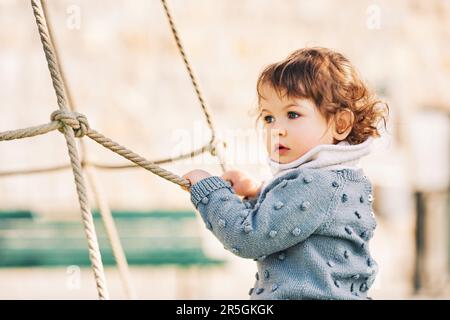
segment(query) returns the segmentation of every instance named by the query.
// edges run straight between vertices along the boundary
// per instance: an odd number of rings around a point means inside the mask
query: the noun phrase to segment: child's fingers
[[[231,177],[230,171],[225,171],[222,176],[223,179],[225,180],[229,180]]]
[[[229,179],[224,179],[224,180],[229,182],[232,187],[233,185],[233,181]]]
[[[222,176],[222,178],[226,181],[228,181],[231,185],[232,187],[233,185],[232,176],[227,172],[225,172]]]
[[[234,183],[233,182],[237,177],[238,172],[235,170],[229,170],[225,172],[224,173],[222,176],[223,179],[227,181],[233,186]]]
[[[184,175],[181,177],[189,182],[189,187],[182,185],[183,186],[179,186],[184,190],[188,192],[190,192],[190,187],[192,184],[191,180],[189,179],[187,174],[185,175]]]

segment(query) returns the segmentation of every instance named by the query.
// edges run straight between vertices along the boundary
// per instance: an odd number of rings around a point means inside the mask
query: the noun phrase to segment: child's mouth
[[[275,152],[276,152],[281,155],[283,155],[287,153],[287,152],[291,149],[281,144],[277,144],[275,147]]]

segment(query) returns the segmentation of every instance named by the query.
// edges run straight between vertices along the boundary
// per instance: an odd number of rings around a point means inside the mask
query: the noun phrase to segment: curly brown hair
[[[321,113],[328,122],[335,114],[344,109],[350,110],[354,116],[354,120],[351,131],[345,140],[352,144],[358,144],[364,142],[369,136],[380,137],[378,124],[383,119],[385,129],[389,110],[388,104],[378,99],[375,95],[361,79],[356,70],[347,58],[341,54],[330,49],[319,47],[297,49],[285,59],[279,62],[268,65],[259,76],[257,83],[258,103],[261,99],[260,85],[269,84],[277,91],[280,96],[284,94],[289,98],[308,98],[313,100]]]

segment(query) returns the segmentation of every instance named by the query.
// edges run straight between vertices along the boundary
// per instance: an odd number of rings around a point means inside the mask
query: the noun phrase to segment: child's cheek
[[[300,157],[313,148],[319,144],[320,138],[320,134],[319,130],[315,127],[310,125],[305,125],[301,127],[293,128],[292,133],[291,139],[293,139],[291,148],[295,148],[296,157]]]

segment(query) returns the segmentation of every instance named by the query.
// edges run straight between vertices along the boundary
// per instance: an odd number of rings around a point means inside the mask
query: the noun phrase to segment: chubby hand
[[[252,179],[253,178],[243,171],[237,170],[228,170],[222,175],[222,179],[230,181],[234,190],[236,194],[246,197],[253,197],[257,195],[260,191],[261,184]]]
[[[191,186],[198,182],[199,181],[205,178],[212,176],[211,174],[206,171],[197,169],[195,170],[193,170],[183,175],[182,177],[190,182]],[[182,187],[183,190],[189,191],[189,189]]]

